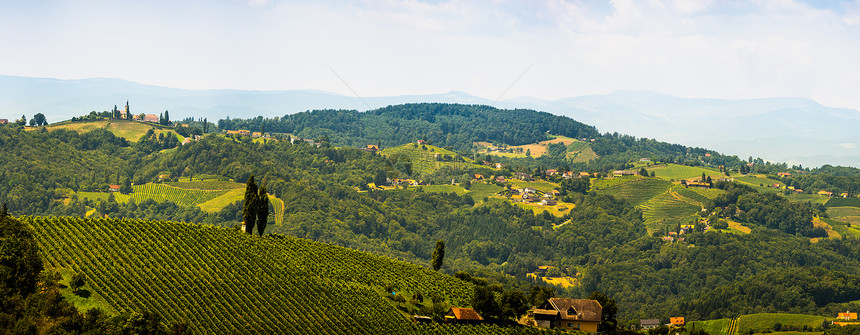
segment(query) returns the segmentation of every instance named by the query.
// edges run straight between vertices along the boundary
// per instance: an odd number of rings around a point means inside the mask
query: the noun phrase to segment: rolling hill
[[[200,333],[347,333],[380,334],[411,332],[417,328],[385,297],[385,287],[393,287],[398,294],[409,295],[419,292],[428,297],[437,295],[456,306],[467,305],[472,293],[471,284],[432,271],[428,268],[312,241],[277,235],[262,238],[246,235],[237,230],[174,222],[132,220],[23,217],[23,221],[35,227],[36,237],[49,268],[62,269],[81,274],[87,278],[88,288],[99,294],[117,312],[152,310],[170,322],[186,322],[192,331]]]

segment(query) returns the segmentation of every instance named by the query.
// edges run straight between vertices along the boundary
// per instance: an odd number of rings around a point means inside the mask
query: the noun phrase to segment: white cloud
[[[52,8],[8,8],[0,13],[0,30],[17,34],[0,34],[5,53],[0,53],[0,74],[74,78],[87,77],[115,77],[147,83],[188,88],[319,89],[352,95],[325,66],[331,66],[362,95],[424,94],[460,90],[494,99],[529,65],[534,65],[504,97],[527,96],[555,98],[621,90],[647,90],[687,97],[742,98],[781,96],[811,97],[826,105],[860,109],[860,98],[851,89],[860,86],[860,68],[855,59],[860,50],[860,1],[817,8],[792,0],[763,0],[751,2],[701,0],[525,1],[502,0],[480,1],[357,0],[340,2],[244,0],[224,3],[157,2],[144,4],[103,2],[87,5],[60,1]]]

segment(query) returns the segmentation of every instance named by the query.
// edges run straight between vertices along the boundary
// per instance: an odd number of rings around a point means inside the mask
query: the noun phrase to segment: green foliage
[[[85,277],[81,274],[76,274],[70,279],[69,286],[74,290],[72,291],[77,292],[80,288],[84,286],[86,282]]]
[[[496,299],[494,292],[486,286],[479,285],[474,287],[474,292],[471,304],[478,313],[485,318],[500,318],[502,311]]]
[[[186,322],[190,332],[241,333],[357,333],[366,334],[411,333],[414,325],[387,302],[375,291],[388,285],[410,292],[441,296],[454,305],[464,305],[471,301],[472,285],[435,272],[428,268],[308,240],[269,234],[262,238],[253,238],[230,229],[170,222],[106,219],[83,219],[66,217],[22,219],[36,228],[38,242],[42,249],[59,251],[46,253],[46,260],[51,267],[61,267],[88,274],[91,289],[98,292],[121,313],[142,313],[148,310],[167,322]]]
[[[15,295],[26,296],[36,291],[37,280],[43,266],[39,254],[39,249],[34,238],[33,229],[26,223],[7,215],[0,217],[0,296],[7,297]]]
[[[252,174],[247,180],[244,198],[242,215],[246,233],[251,234],[253,233],[258,214],[258,193],[257,186],[254,180],[254,175]]]
[[[443,263],[444,259],[445,251],[445,243],[441,240],[437,240],[435,248],[432,257],[431,264],[434,271],[438,271],[441,267]]]
[[[598,328],[602,331],[614,331],[617,327],[617,322],[616,317],[618,310],[615,299],[611,298],[600,292],[596,291],[590,294],[587,299],[598,301],[602,308],[601,321]]]
[[[487,106],[432,103],[421,103],[390,106],[365,112],[338,110],[322,110],[293,114],[274,119],[257,118],[244,120],[240,119],[218,120],[220,129],[258,129],[262,123],[268,131],[294,134],[303,138],[317,138],[325,134],[329,136],[333,145],[343,145],[357,147],[379,142],[387,147],[410,143],[424,138],[440,147],[450,146],[458,150],[470,149],[474,141],[485,141],[519,145],[539,142],[547,139],[547,133],[577,138],[598,136],[596,129],[568,118],[559,117],[548,113],[529,110],[502,110]]]
[[[270,208],[268,195],[265,186],[261,186],[259,189],[259,192],[256,199],[256,203],[257,207],[255,210],[257,218],[256,220],[256,224],[259,236],[263,236],[265,230],[267,225]]]

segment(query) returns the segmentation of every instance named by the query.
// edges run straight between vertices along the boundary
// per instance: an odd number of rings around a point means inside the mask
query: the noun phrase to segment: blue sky
[[[761,0],[757,1],[629,0],[601,1],[280,1],[276,0],[140,1],[0,1],[0,74],[69,79],[100,77],[118,78],[149,84],[192,89],[224,88],[276,90],[289,89],[317,89],[349,95],[375,96],[440,93],[457,90],[491,99],[530,96],[547,99],[626,90],[645,90],[684,97],[725,98],[808,97],[826,105],[860,110],[860,0],[844,1]]]

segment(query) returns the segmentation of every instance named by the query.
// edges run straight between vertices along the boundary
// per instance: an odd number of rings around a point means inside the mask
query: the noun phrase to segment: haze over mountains
[[[259,116],[271,117],[317,109],[348,109],[367,110],[394,104],[417,102],[437,102],[492,105],[501,108],[529,108],[566,116],[597,127],[601,132],[615,132],[692,146],[709,148],[731,155],[760,157],[768,160],[812,167],[827,164],[860,167],[860,112],[851,109],[827,107],[809,99],[797,98],[771,98],[740,100],[700,99],[681,98],[648,92],[621,91],[605,95],[590,95],[551,100],[526,97],[496,101],[459,92],[440,94],[379,97],[353,97],[313,90],[260,91],[234,90],[188,90],[146,85],[118,79],[91,79],[67,80],[6,76],[0,76],[0,118],[14,119],[42,112],[51,123],[96,111],[111,110],[114,105],[123,106],[128,99],[133,113],[159,113],[169,109],[172,119],[207,117],[212,121],[225,117],[244,118]]]

